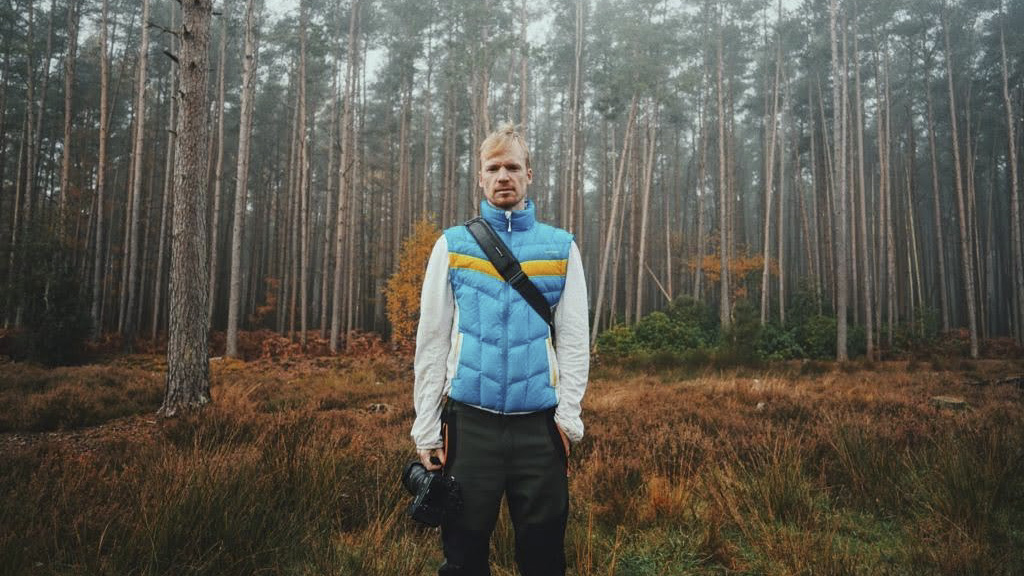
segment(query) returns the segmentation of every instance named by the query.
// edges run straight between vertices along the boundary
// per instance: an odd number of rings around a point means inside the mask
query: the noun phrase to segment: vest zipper
[[[512,232],[511,223],[512,212],[510,211],[506,211],[505,214],[507,222],[507,232]]]

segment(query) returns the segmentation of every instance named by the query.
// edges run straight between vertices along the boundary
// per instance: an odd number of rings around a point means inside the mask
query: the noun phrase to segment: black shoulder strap
[[[490,261],[502,277],[521,295],[549,326],[552,342],[555,342],[555,329],[552,311],[546,300],[536,286],[522,270],[519,262],[483,217],[477,217],[466,222],[465,224]]]

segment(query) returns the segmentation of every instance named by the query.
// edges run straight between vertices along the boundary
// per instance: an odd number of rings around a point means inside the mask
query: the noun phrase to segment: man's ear
[[[532,181],[532,177],[533,173],[532,172],[532,168],[527,168],[526,174],[527,182],[528,184],[533,182]]]

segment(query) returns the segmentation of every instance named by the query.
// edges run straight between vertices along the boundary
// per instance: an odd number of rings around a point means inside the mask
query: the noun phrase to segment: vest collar
[[[531,229],[535,222],[535,206],[531,199],[526,199],[525,206],[522,210],[515,210],[507,211],[494,207],[486,200],[481,201],[480,211],[482,216],[490,223],[495,230],[512,231],[523,231]]]

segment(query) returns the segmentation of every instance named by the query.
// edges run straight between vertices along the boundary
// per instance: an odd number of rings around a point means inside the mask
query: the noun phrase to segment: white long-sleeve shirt
[[[449,261],[447,240],[443,234],[435,244],[429,259],[421,294],[420,315],[416,339],[414,401],[416,415],[411,434],[418,449],[433,449],[442,447],[441,428],[441,414],[444,398],[449,394],[458,359],[454,353],[458,329],[458,308],[449,278]],[[558,403],[554,419],[572,443],[580,441],[585,433],[581,415],[581,403],[588,382],[589,368],[589,323],[588,298],[581,256],[574,241],[570,248],[563,291],[554,313],[556,339],[555,352],[558,374]]]

